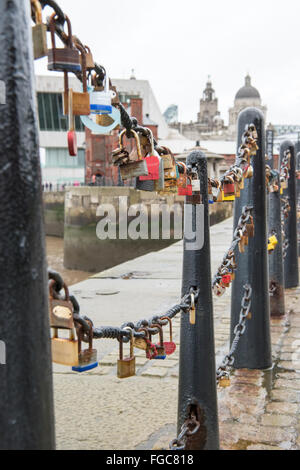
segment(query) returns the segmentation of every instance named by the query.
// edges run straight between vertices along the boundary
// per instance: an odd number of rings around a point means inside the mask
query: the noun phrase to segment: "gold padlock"
[[[218,384],[219,384],[220,387],[225,388],[229,387],[231,384],[230,380],[229,375],[228,375],[221,377]]]
[[[73,328],[69,330],[69,338],[59,338],[58,333],[58,329],[54,327],[54,334],[51,339],[52,357],[52,361],[58,364],[70,366],[77,366],[79,361],[78,358],[78,342],[75,337],[75,329]]]
[[[31,4],[32,4],[35,11],[35,15],[36,25],[32,29],[33,48],[34,56],[34,60],[47,56],[48,52],[47,41],[47,25],[42,22],[42,8],[40,2],[37,0],[31,0]]]
[[[133,345],[133,332],[131,328],[127,327],[125,329],[131,332],[130,343],[130,355],[124,359],[123,354],[123,342],[122,337],[119,341],[119,358],[117,362],[117,374],[118,378],[127,378],[135,375],[135,359]]]
[[[69,94],[72,93],[72,116],[86,116],[90,115],[90,95],[87,90],[87,83],[86,60],[86,54],[85,49],[78,44],[76,44],[77,49],[80,51],[81,55],[82,70],[82,74],[83,92],[75,92],[71,89],[69,89],[68,73],[66,70],[64,73],[64,113],[65,115],[69,114]]]
[[[196,323],[196,315],[195,300],[195,296],[192,292],[191,295],[191,304],[189,314],[189,320],[191,325],[195,325]]]

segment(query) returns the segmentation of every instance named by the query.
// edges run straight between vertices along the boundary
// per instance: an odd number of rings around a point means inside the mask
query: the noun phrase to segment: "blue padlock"
[[[92,111],[90,116],[80,116],[81,121],[84,125],[86,127],[91,130],[94,135],[103,135],[108,134],[114,129],[121,124],[121,118],[120,111],[114,106],[110,106],[109,109],[107,108],[105,113],[103,107],[102,112],[98,108],[98,112]],[[100,114],[108,116],[114,121],[110,125],[106,126],[102,126],[95,121],[97,115],[102,115]],[[94,87],[88,86],[88,90],[91,100],[94,93],[100,93],[98,92],[94,92]],[[109,92],[114,93],[113,90]],[[96,103],[94,103],[95,106],[96,107]]]

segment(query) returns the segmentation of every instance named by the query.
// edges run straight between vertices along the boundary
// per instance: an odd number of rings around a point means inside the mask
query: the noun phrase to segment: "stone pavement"
[[[87,373],[77,374],[67,368],[54,365],[57,449],[112,449],[121,450],[167,448],[168,442],[176,436],[179,342],[180,317],[173,320],[173,333],[177,348],[176,352],[165,360],[146,361],[143,351],[135,350],[137,368],[135,377],[120,380],[116,376],[116,364],[119,350],[115,340],[98,340],[93,343],[98,350],[100,367]],[[299,289],[287,291],[287,314],[285,318],[272,321],[272,336],[274,359],[274,371],[237,371],[232,378],[232,386],[226,390],[220,389],[218,394],[220,423],[221,446],[225,449],[252,449],[269,448],[300,449],[300,353],[300,324]],[[164,312],[180,299],[182,265],[182,241],[159,252],[149,254],[110,269],[72,287],[71,291],[79,301],[82,313],[91,317],[95,325],[120,325],[126,321],[134,321]],[[223,297],[214,299],[216,362],[218,366],[229,345],[230,301],[230,289]],[[231,241],[232,231],[232,218],[211,228],[212,273],[214,273]]]

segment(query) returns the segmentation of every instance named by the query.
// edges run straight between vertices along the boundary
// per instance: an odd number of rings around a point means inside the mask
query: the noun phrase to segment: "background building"
[[[251,78],[249,74],[245,78],[245,85],[241,88],[240,88],[235,97],[234,103],[233,107],[229,109],[229,124],[228,131],[229,135],[235,137],[236,133],[237,121],[239,113],[244,109],[248,107],[255,107],[259,109],[263,112],[266,123],[266,118],[267,110],[266,106],[263,106],[260,95],[257,89],[251,85]]]

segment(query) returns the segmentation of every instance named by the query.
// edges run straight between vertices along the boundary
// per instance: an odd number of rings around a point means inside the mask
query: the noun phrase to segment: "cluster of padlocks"
[[[56,11],[51,16],[49,22],[51,37],[51,46],[48,50],[47,37],[47,24],[43,23],[41,3],[37,0],[31,0],[33,16],[36,23],[32,30],[34,59],[48,56],[48,71],[64,72],[64,103],[63,107],[64,113],[69,118],[68,143],[69,153],[72,157],[77,155],[77,143],[75,127],[75,116],[79,117],[85,126],[91,129],[93,133],[106,134],[120,125],[120,113],[114,105],[119,103],[116,89],[112,86],[108,75],[104,69],[100,67],[100,75],[93,71],[96,67],[91,51],[88,46],[82,44],[78,38],[72,35],[72,29],[71,22],[67,15],[63,15],[67,26],[67,32],[61,32],[60,37],[64,40],[65,48],[58,48],[56,44],[56,34],[61,26]],[[82,81],[82,92],[75,92],[69,85],[69,73],[75,73]]]
[[[95,334],[94,326],[91,320],[78,314],[78,305],[75,297],[70,297],[68,287],[63,283],[62,295],[57,292],[57,283],[53,279],[49,281],[49,312],[50,326],[53,331],[51,339],[52,347],[52,359],[54,363],[72,367],[74,372],[85,372],[98,367],[97,350],[93,348],[93,341]],[[125,326],[121,329],[111,329],[101,335],[102,338],[116,338],[119,342],[119,358],[117,362],[117,377],[124,378],[135,375],[135,364],[134,347],[144,351],[148,360],[163,360],[174,353],[176,349],[176,345],[173,340],[172,319],[166,315],[156,318],[147,325],[135,329],[130,326]],[[123,349],[125,342],[129,344],[129,355],[125,356]],[[169,332],[167,341],[165,341],[163,327],[168,326]],[[190,310],[195,313],[195,303],[193,299]],[[88,349],[82,349],[83,343],[88,343]],[[158,334],[158,342],[153,341],[153,337]]]

